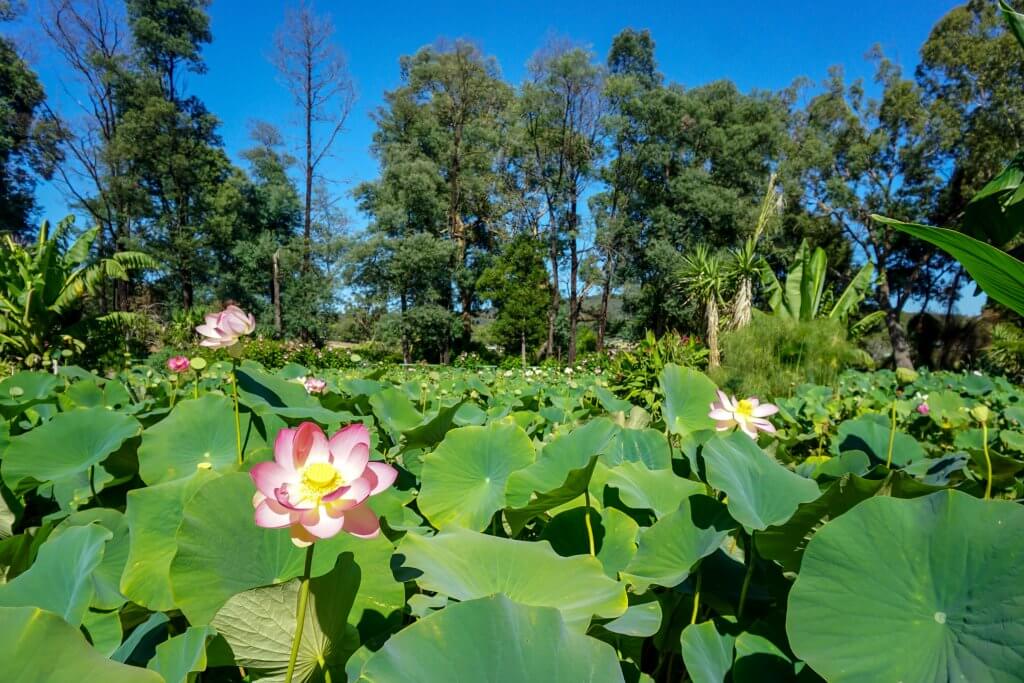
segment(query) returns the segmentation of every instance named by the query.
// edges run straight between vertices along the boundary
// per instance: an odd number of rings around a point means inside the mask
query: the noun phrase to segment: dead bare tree
[[[328,156],[354,105],[356,94],[343,52],[333,41],[335,27],[329,14],[317,15],[311,4],[303,2],[287,10],[284,21],[275,34],[272,61],[283,83],[292,95],[301,117],[304,141],[303,167],[304,185],[303,233],[304,239],[303,268],[308,270],[311,261],[313,197],[314,185],[319,165]]]

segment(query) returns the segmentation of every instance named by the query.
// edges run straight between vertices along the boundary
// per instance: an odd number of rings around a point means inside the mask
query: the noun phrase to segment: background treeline
[[[97,281],[90,305],[100,312],[140,312],[160,324],[140,339],[179,343],[204,306],[231,300],[255,312],[266,335],[311,341],[374,341],[412,360],[443,361],[490,345],[527,360],[551,356],[572,364],[580,350],[603,351],[609,340],[678,331],[705,337],[717,363],[719,331],[746,326],[753,308],[779,313],[782,291],[814,269],[810,296],[822,317],[852,284],[863,311],[843,318],[845,335],[871,310],[885,334],[892,363],[910,367],[915,354],[906,327],[908,302],[946,312],[945,327],[956,326],[955,305],[967,282],[963,272],[940,252],[869,220],[872,212],[925,224],[970,229],[969,199],[1017,154],[1024,127],[1024,72],[993,1],[973,0],[940,18],[920,52],[920,66],[910,75],[874,48],[875,84],[848,80],[837,66],[821,82],[801,79],[782,91],[741,92],[730,80],[685,88],[660,73],[654,38],[646,31],[622,30],[605,56],[559,38],[538,47],[522,83],[509,83],[483,45],[445,39],[399,59],[401,81],[374,114],[379,177],[352,190],[368,220],[365,230],[351,231],[338,206],[337,186],[320,171],[352,108],[356,91],[328,18],[308,6],[292,7],[268,48],[295,102],[297,127],[284,133],[265,121],[252,123],[252,145],[235,165],[225,151],[215,115],[183,87],[185,74],[205,72],[202,48],[211,41],[207,0],[41,0],[45,34],[84,93],[78,111],[56,111],[11,39],[0,40],[0,224],[19,243],[36,236],[35,181],[54,178],[98,230],[94,259],[141,251],[159,266]],[[19,7],[0,0],[0,17],[12,19]]]

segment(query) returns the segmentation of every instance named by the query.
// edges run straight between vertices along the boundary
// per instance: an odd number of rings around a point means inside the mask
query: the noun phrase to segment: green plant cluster
[[[314,544],[306,625],[297,648],[296,681],[562,681],[674,683],[681,680],[883,681],[1014,680],[1024,653],[1023,590],[1024,388],[976,373],[841,373],[834,386],[802,385],[779,403],[775,434],[755,440],[734,429],[719,432],[707,413],[718,387],[698,370],[665,361],[656,379],[659,404],[617,398],[602,375],[570,368],[464,369],[417,366],[322,370],[326,393],[309,395],[294,364],[275,372],[243,359],[232,383],[232,364],[218,361],[176,376],[150,365],[134,366],[107,380],[72,366],[57,373],[20,372],[1,381],[0,657],[11,680],[153,683],[197,679],[215,683],[280,677],[290,656],[305,552],[292,544],[288,531],[254,525],[252,465],[271,459],[278,429],[311,420],[331,432],[360,421],[372,431],[372,459],[388,461],[401,473],[394,486],[369,500],[384,532],[371,540],[341,534]],[[241,410],[237,435],[231,397],[236,386]],[[693,345],[677,339],[671,354]]]

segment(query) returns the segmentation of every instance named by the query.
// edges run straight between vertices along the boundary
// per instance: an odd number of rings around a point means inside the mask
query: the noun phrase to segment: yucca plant
[[[732,309],[731,329],[740,329],[750,323],[752,314],[753,290],[754,279],[760,274],[760,261],[757,257],[757,246],[762,236],[768,232],[772,224],[772,220],[779,214],[782,208],[782,197],[776,190],[776,176],[773,172],[769,177],[765,194],[761,204],[758,218],[753,235],[749,237],[738,247],[731,251],[732,260],[729,274],[737,283]]]
[[[678,277],[678,285],[690,299],[703,307],[705,315],[706,335],[708,350],[708,368],[713,369],[720,365],[721,358],[719,346],[720,308],[724,301],[724,295],[730,279],[722,254],[713,251],[705,244],[697,244],[691,253],[684,257]]]
[[[95,294],[102,282],[111,279],[127,279],[131,271],[158,267],[152,258],[140,252],[120,252],[109,258],[95,258],[92,248],[100,228],[93,228],[84,232],[65,249],[64,244],[73,226],[72,219],[65,219],[51,232],[49,224],[44,221],[34,244],[21,245],[8,236],[0,254],[0,353],[29,367],[48,365],[59,357],[67,357],[81,352],[85,347],[81,332],[90,322],[119,325],[131,324],[137,313],[117,312],[91,319],[86,317],[83,310],[86,299]]]

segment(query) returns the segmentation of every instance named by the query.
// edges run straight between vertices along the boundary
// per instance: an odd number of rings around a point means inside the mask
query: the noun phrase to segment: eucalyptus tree
[[[569,326],[568,361],[575,362],[577,332],[582,306],[579,283],[584,246],[581,241],[583,226],[581,202],[588,182],[597,174],[597,165],[603,151],[602,126],[604,68],[594,62],[594,56],[588,50],[553,41],[536,53],[529,63],[530,78],[522,85],[518,106],[522,136],[529,160],[524,164],[531,188],[542,196],[546,210],[547,238],[552,283],[548,322],[547,354],[553,354],[555,345],[555,325],[560,305],[560,263],[567,247],[569,268],[567,293]]]
[[[385,94],[386,105],[376,112],[377,130],[372,148],[381,165],[381,178],[356,189],[361,208],[372,217],[371,232],[398,238],[422,233],[450,242],[449,285],[433,304],[453,313],[457,299],[463,347],[470,342],[476,283],[485,261],[483,256],[501,238],[504,203],[500,200],[503,178],[499,170],[505,136],[507,109],[512,98],[511,88],[502,81],[496,60],[485,56],[473,43],[458,41],[426,47],[401,59],[402,86]]]
[[[797,130],[797,140],[804,169],[805,202],[837,225],[875,269],[875,302],[885,313],[885,321],[893,352],[895,366],[913,368],[909,343],[900,317],[909,300],[931,288],[944,259],[933,249],[869,218],[874,212],[919,222],[935,210],[935,199],[942,184],[938,170],[930,163],[935,149],[935,140],[919,86],[903,77],[899,67],[879,56],[876,78],[884,91],[879,99],[868,98],[860,81],[847,84],[840,69],[833,69],[823,91],[809,102]]]

